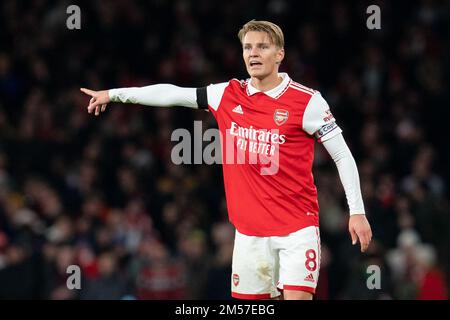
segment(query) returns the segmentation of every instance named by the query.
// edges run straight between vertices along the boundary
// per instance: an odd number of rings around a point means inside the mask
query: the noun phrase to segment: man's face
[[[248,72],[251,77],[255,77],[261,79],[265,78],[273,73],[277,73],[279,65],[277,62],[281,62],[284,56],[284,49],[277,47],[270,39],[269,35],[265,32],[253,31],[248,31],[243,38],[243,57]]]

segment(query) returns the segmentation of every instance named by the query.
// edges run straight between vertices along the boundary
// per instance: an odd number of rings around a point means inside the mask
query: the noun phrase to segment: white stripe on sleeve
[[[311,135],[315,135],[319,142],[321,143],[337,135],[342,132],[341,128],[337,125],[335,120],[326,101],[319,92],[316,92],[310,99],[305,109],[303,117],[302,126],[304,131]]]
[[[208,103],[211,108],[216,111],[218,109],[223,96],[224,92],[226,88],[229,84],[229,82],[224,82],[222,83],[216,84],[212,84],[208,86],[207,87],[207,91]]]

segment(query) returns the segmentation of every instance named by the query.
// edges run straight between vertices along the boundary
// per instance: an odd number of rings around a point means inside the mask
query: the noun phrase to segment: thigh
[[[244,235],[236,231],[233,255],[231,285],[233,297],[243,299],[268,299],[278,296],[280,292],[276,289],[277,271],[277,258],[270,246],[269,238],[265,237],[257,237]]]
[[[279,249],[280,276],[280,280],[277,287],[284,290],[292,290],[308,292],[314,294],[316,288],[319,275],[320,263],[320,236],[318,227],[311,226],[300,230],[284,237],[277,237],[276,242]]]

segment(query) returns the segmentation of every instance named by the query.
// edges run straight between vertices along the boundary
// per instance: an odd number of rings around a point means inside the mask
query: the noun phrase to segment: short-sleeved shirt
[[[319,225],[319,208],[316,188],[312,171],[315,141],[323,142],[342,132],[336,123],[327,103],[319,92],[295,82],[285,73],[279,73],[283,80],[279,85],[270,91],[262,92],[253,87],[250,80],[239,80],[233,79],[228,82],[210,85],[197,91],[197,101],[200,108],[208,108],[216,118],[221,136],[222,164],[229,219],[240,233],[255,236],[276,236],[285,235],[306,227]]]

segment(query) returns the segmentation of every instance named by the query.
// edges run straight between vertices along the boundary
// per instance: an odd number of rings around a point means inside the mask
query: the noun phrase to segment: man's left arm
[[[362,253],[366,251],[372,236],[371,228],[366,218],[360,187],[359,175],[355,161],[343,137],[341,128],[337,125],[336,120],[332,114],[328,104],[319,92],[315,92],[308,103],[305,109],[302,122],[302,129],[311,135],[314,135],[318,142],[322,143],[335,162],[339,173],[340,179],[344,188],[350,212],[349,229],[353,245],[360,241]]]
[[[344,139],[342,132],[330,138],[322,143],[334,161],[337,167],[340,179],[342,183],[346,196],[350,212],[349,226],[349,230],[352,239],[352,243],[355,244],[359,240],[361,247],[361,252],[366,252],[372,237],[372,234],[370,226],[366,218],[361,192],[359,175],[355,160]]]

